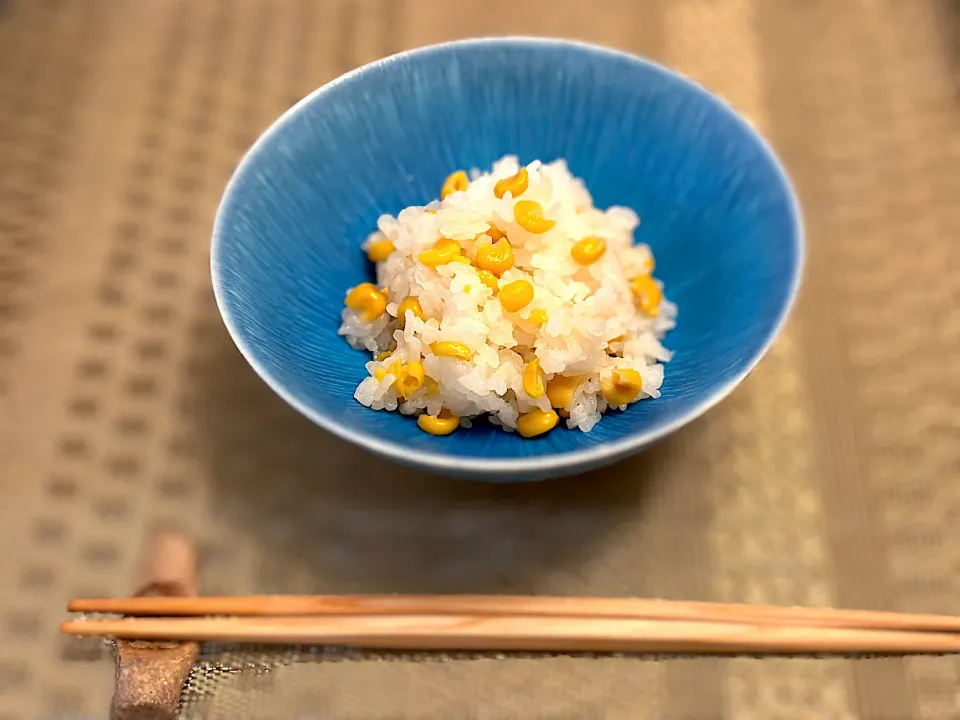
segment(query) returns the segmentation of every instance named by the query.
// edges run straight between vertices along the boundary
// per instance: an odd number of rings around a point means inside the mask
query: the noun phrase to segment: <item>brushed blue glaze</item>
[[[579,472],[613,462],[689,422],[728,394],[760,359],[780,329],[797,291],[802,265],[802,229],[797,202],[784,171],[765,142],[727,106],[695,84],[653,63],[606,49],[565,41],[513,38],[456,42],[401,54],[361,68],[316,91],[285,114],[254,145],[229,183],[215,222],[212,253],[213,286],[227,327],[242,353],[267,383],[293,406],[330,431],[398,461],[442,473],[493,481],[536,479]],[[676,355],[667,366],[662,396],[605,416],[591,433],[560,429],[531,442],[484,424],[440,439],[423,433],[409,417],[365,409],[352,398],[369,356],[351,348],[336,334],[346,289],[372,276],[360,246],[380,215],[435,199],[446,175],[456,168],[486,167],[505,154],[518,154],[522,162],[565,158],[574,174],[585,179],[598,207],[631,206],[642,217],[636,240],[651,245],[668,297],[679,304],[679,323],[664,342]]]

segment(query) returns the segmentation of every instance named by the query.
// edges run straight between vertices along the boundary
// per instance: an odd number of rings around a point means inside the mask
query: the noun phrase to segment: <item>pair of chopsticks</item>
[[[126,615],[123,619],[76,619],[61,624],[63,634],[145,640],[331,645],[401,650],[480,651],[800,654],[809,653],[875,653],[908,654],[960,652],[960,617],[817,608],[763,606],[621,598],[570,598],[535,596],[364,596],[149,597],[71,600],[67,609],[72,612]]]

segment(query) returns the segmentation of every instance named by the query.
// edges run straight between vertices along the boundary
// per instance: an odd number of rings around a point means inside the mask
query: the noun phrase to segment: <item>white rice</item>
[[[472,170],[469,188],[423,207],[407,207],[396,217],[382,216],[363,248],[378,240],[390,239],[396,250],[377,266],[377,287],[388,289],[387,313],[368,323],[351,309],[344,309],[339,333],[355,348],[368,350],[374,357],[391,350],[390,358],[367,363],[368,376],[358,385],[354,398],[366,407],[411,415],[448,413],[461,418],[461,427],[470,428],[470,418],[487,415],[491,422],[513,432],[519,416],[535,409],[550,411],[548,397],[530,398],[523,389],[522,370],[536,356],[549,381],[556,375],[585,377],[565,409],[567,427],[589,432],[609,408],[600,383],[616,369],[633,369],[642,377],[642,391],[635,400],[658,397],[670,353],[659,341],[675,324],[676,306],[664,299],[657,317],[648,317],[636,309],[628,281],[653,265],[649,247],[634,244],[633,234],[640,220],[634,211],[620,206],[598,211],[583,183],[571,175],[564,161],[528,164],[529,186],[520,199],[538,201],[556,227],[542,234],[532,234],[515,223],[511,193],[498,200],[493,191],[494,183],[519,171],[518,159],[509,155],[495,164],[490,174]],[[451,263],[432,270],[417,260],[418,254],[432,247],[442,237],[458,241],[467,257],[474,261],[479,244],[491,242],[485,233],[490,222],[506,235],[513,249],[516,265],[502,274],[499,286],[523,278],[534,285],[534,301],[517,313],[506,313],[493,293],[480,280],[473,265]],[[428,391],[429,382],[407,399],[399,396],[389,372],[378,381],[374,376],[378,368],[390,368],[398,360],[407,363],[419,360],[436,387]],[[570,256],[574,242],[588,236],[602,236],[608,248],[600,260],[588,266],[578,265]],[[474,353],[472,362],[433,355],[429,344],[440,341],[464,343]],[[419,300],[426,322],[408,312],[404,329],[396,317],[399,302],[411,295]],[[539,329],[529,320],[531,310],[546,310],[548,319]]]

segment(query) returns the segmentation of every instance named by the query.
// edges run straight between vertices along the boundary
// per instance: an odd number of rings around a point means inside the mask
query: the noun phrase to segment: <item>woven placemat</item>
[[[0,0],[0,608],[0,718],[104,717],[112,688],[112,658],[103,645],[59,638],[56,627],[68,597],[129,592],[142,544],[159,525],[181,528],[201,540],[205,593],[300,592],[524,592],[831,605],[960,613],[960,356],[960,44],[957,3],[946,0],[607,0],[526,0]],[[352,67],[404,48],[460,37],[505,33],[570,36],[619,47],[665,61],[722,94],[773,140],[800,188],[809,234],[808,272],[798,309],[769,356],[735,394],[703,418],[637,458],[584,477],[519,487],[491,487],[427,477],[380,461],[323,433],[271,395],[233,348],[216,313],[208,280],[208,232],[219,194],[242,152],[274,117],[309,91]],[[323,662],[324,653],[240,651],[208,648],[183,697],[183,718],[625,718],[777,718],[952,719],[960,716],[955,658],[850,660],[486,660],[436,662]]]

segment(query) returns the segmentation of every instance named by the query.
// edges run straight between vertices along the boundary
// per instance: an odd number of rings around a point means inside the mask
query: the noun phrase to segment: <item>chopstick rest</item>
[[[187,639],[157,638],[147,641],[120,637],[116,641],[117,676],[110,714],[111,720],[138,720],[148,717],[154,720],[172,720],[176,715],[182,688],[196,660],[199,645]],[[146,600],[155,595],[183,598],[196,595],[196,558],[192,545],[183,537],[173,534],[161,534],[154,539],[147,557],[142,581],[135,593],[135,597]]]

